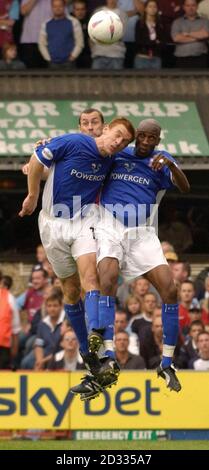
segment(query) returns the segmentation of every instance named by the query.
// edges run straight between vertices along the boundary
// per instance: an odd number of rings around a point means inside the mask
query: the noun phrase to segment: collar
[[[57,326],[63,322],[65,317],[65,313],[64,309],[63,309],[60,314],[58,319],[55,325],[52,324],[51,320],[49,315],[46,316],[43,320],[44,323],[48,325],[51,330],[54,331],[56,327]]]
[[[200,15],[197,14],[195,18],[193,19],[200,19],[201,18]],[[190,19],[185,15],[183,15],[184,20],[185,19]],[[203,18],[203,17],[202,16],[202,18]]]

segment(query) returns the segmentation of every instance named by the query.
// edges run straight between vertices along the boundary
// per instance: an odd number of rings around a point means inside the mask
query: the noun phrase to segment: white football
[[[88,32],[89,36],[92,40],[97,42],[101,44],[112,44],[118,41],[122,38],[123,34],[123,24],[119,16],[115,13],[109,10],[100,10],[93,15],[90,19],[88,25]]]

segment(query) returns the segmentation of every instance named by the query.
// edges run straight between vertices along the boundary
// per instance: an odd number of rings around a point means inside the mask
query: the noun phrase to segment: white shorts
[[[52,266],[55,273],[59,278],[66,278],[72,276],[77,270],[76,261],[80,256],[91,253],[96,253],[96,241],[94,237],[94,231],[98,218],[98,208],[94,206],[93,210],[86,217],[82,218],[78,216],[73,219],[67,219],[51,217],[43,210],[40,212],[38,221],[41,240],[47,255],[47,257]]]
[[[154,227],[138,227],[128,228],[118,221],[115,218],[111,213],[103,208],[100,208],[100,219],[95,231],[97,242],[97,263],[107,257],[115,258],[118,260],[122,275],[126,281],[131,281],[160,265],[166,265],[168,264],[162,250],[160,242],[155,232]]]

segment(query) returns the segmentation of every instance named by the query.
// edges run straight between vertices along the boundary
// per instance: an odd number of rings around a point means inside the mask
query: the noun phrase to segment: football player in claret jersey
[[[90,347],[92,351],[97,351],[102,344],[109,355],[113,348],[111,329],[114,323],[114,309],[119,267],[126,281],[131,281],[142,275],[148,279],[158,291],[162,299],[163,341],[164,339],[162,361],[157,370],[158,375],[165,379],[166,383],[169,388],[178,392],[181,388],[172,363],[172,359],[178,335],[178,314],[177,291],[169,266],[163,254],[161,246],[153,225],[155,210],[166,190],[176,186],[182,192],[188,192],[190,187],[187,179],[172,156],[167,152],[154,150],[160,141],[161,128],[158,122],[152,119],[147,119],[140,123],[137,131],[135,148],[128,148],[117,154],[110,174],[103,188],[100,203],[100,219],[96,229],[96,236],[98,244],[98,265],[100,281],[100,292],[99,331],[93,331],[90,336]]]
[[[87,329],[85,319],[84,305],[80,297],[79,278],[82,286],[86,293],[85,300],[85,309],[91,329],[97,324],[98,312],[99,285],[96,266],[96,242],[93,236],[93,232],[97,219],[98,208],[95,203],[96,197],[114,160],[114,154],[127,146],[135,138],[135,131],[130,121],[124,118],[117,118],[104,128],[101,136],[95,138],[81,134],[66,134],[53,139],[45,145],[40,145],[34,152],[29,165],[28,184],[28,194],[23,203],[20,216],[31,215],[36,208],[40,189],[40,182],[44,167],[51,168],[44,188],[42,210],[39,216],[39,227],[41,239],[47,255],[55,273],[60,278],[63,287],[65,304],[65,311],[78,338],[80,345],[80,349],[85,365],[99,377],[101,367],[102,378],[106,369],[109,369],[109,364],[101,366],[97,355],[88,351]]]

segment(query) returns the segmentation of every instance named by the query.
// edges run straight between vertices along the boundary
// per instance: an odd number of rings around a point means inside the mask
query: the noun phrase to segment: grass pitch
[[[117,441],[72,441],[68,440],[56,441],[29,441],[24,440],[20,441],[0,441],[0,450],[68,450],[66,451],[75,450],[144,450],[209,450],[209,441]]]

